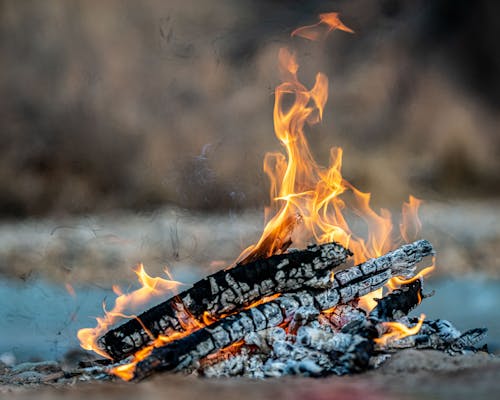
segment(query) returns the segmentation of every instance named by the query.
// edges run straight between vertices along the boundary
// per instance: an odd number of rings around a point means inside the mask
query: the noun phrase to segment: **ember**
[[[262,377],[300,374],[314,376],[360,372],[377,366],[397,349],[408,347],[440,349],[451,353],[469,350],[484,336],[485,329],[475,329],[462,334],[446,321],[425,321],[423,314],[418,321],[407,316],[426,296],[422,290],[424,276],[432,270],[433,266],[416,273],[418,263],[436,252],[427,240],[416,240],[421,225],[416,215],[421,201],[413,197],[403,207],[400,233],[396,240],[390,213],[383,208],[378,214],[370,206],[370,194],[360,191],[341,176],[342,148],[332,148],[330,168],[322,168],[314,160],[305,136],[304,127],[321,121],[328,95],[328,79],[319,72],[310,91],[298,79],[298,63],[293,53],[282,48],[278,57],[285,81],[275,89],[274,131],[286,151],[286,157],[280,153],[266,154],[264,169],[271,179],[271,204],[265,215],[269,218],[259,241],[242,252],[234,266],[211,275],[170,299],[110,330],[127,305],[139,302],[154,292],[164,293],[178,287],[178,282],[149,277],[142,268],[137,272],[143,288],[128,295],[120,294],[114,309],[98,320],[98,328],[81,330],[78,335],[84,347],[121,363],[110,368],[108,372],[127,380],[144,378],[156,371],[187,371],[209,376],[236,376]],[[322,14],[317,24],[297,29],[292,34],[311,40],[323,40],[329,32],[337,29],[353,33],[334,13]],[[362,219],[367,225],[368,236],[364,237],[353,230],[347,222],[346,211]],[[312,242],[303,250],[290,250],[291,244],[303,247]],[[352,256],[354,265],[341,267]],[[351,201],[344,199],[347,192]]]

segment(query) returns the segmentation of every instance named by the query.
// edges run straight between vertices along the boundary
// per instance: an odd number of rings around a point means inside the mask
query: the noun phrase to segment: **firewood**
[[[192,318],[201,321],[205,313],[210,319],[218,319],[225,315],[248,306],[261,298],[279,293],[287,292],[309,287],[320,287],[328,281],[331,270],[345,262],[352,253],[339,244],[333,242],[327,244],[310,246],[303,251],[293,251],[244,264],[239,264],[230,269],[219,271],[195,283],[192,287],[139,315],[136,319],[132,319],[120,326],[109,331],[98,340],[99,347],[116,360],[120,360],[150,344],[159,335],[185,331],[181,321]]]
[[[381,299],[377,299],[377,305],[365,319],[357,319],[343,327],[341,333],[350,335],[350,346],[347,351],[339,352],[332,357],[332,365],[329,370],[337,375],[341,375],[365,371],[369,366],[371,357],[375,354],[376,347],[374,339],[380,336],[376,326],[382,322],[393,321],[406,315],[419,304],[423,297],[422,292],[422,282],[420,278],[416,280],[404,285],[385,296]]]
[[[425,349],[431,349],[445,351],[451,354],[461,353],[469,350],[476,351],[474,346],[481,341],[486,336],[487,328],[474,328],[462,333],[452,325],[449,321],[440,319],[434,320],[425,320],[418,334],[389,342],[382,348],[386,351],[408,348]],[[418,321],[414,318],[410,318],[406,321],[408,325],[415,325]]]
[[[423,297],[422,290],[422,283],[421,279],[415,279],[417,280],[404,285],[385,296],[381,299],[377,299],[377,305],[370,313],[368,318],[375,322],[380,321],[393,321],[398,319],[407,314],[418,305]]]
[[[418,304],[423,296],[419,297],[422,285],[420,279],[404,285],[383,298],[369,315],[356,307],[356,301],[345,304],[340,304],[324,318],[313,320],[298,328],[296,334],[290,333],[291,321],[288,326],[288,334],[284,329],[277,327],[251,333],[245,336],[243,345],[238,347],[238,353],[228,356],[222,351],[200,360],[199,373],[206,376],[232,376],[241,375],[253,377],[279,376],[293,374],[312,376],[320,376],[330,374],[342,375],[364,371],[372,365],[377,350],[373,340],[379,336],[378,323],[393,320],[394,316],[404,315]],[[387,359],[379,354],[376,360]]]
[[[427,256],[433,254],[432,245],[427,241],[421,240],[411,244],[405,245],[396,250],[378,258],[373,259],[335,274],[334,279],[329,281],[329,288],[321,290],[317,289],[311,289],[296,293],[285,294],[275,299],[221,319],[206,327],[198,330],[183,338],[152,350],[151,354],[137,364],[134,377],[138,379],[143,379],[157,370],[181,370],[189,366],[194,362],[210,354],[242,340],[250,332],[258,331],[278,326],[289,321],[300,307],[314,307],[320,311],[329,309],[340,303],[344,303],[382,287],[390,278],[397,275],[408,276],[413,275],[417,263]],[[373,334],[373,327],[369,326],[363,328],[367,336]],[[366,351],[363,339],[359,351]],[[355,363],[361,361],[356,358]]]

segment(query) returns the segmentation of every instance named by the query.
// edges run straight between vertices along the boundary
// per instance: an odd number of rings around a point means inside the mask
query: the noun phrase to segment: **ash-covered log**
[[[238,348],[238,353],[227,357],[223,351],[201,360],[198,373],[208,376],[231,376],[242,375],[250,377],[275,377],[284,375],[297,374],[309,376],[319,376],[331,374],[342,375],[365,371],[375,363],[387,358],[382,355],[375,356],[377,350],[374,340],[380,335],[377,327],[380,322],[393,321],[394,316],[402,316],[418,305],[422,298],[421,291],[422,285],[420,279],[402,286],[380,300],[369,316],[356,306],[356,300],[347,304],[340,304],[322,318],[311,319],[297,329],[295,334],[291,332],[290,327],[298,315],[304,315],[304,311],[297,310],[287,329],[276,327],[257,332],[253,332],[245,336],[243,345]]]
[[[334,279],[328,281],[329,288],[321,290],[315,289],[305,290],[301,292],[285,294],[278,298],[232,315],[217,321],[209,326],[194,332],[188,336],[155,349],[142,361],[137,364],[134,377],[138,379],[143,379],[155,371],[164,370],[181,370],[188,367],[194,362],[210,354],[242,340],[247,334],[278,326],[291,320],[295,313],[302,308],[314,308],[318,312],[329,309],[340,303],[345,303],[380,288],[393,276],[413,276],[416,266],[424,257],[434,253],[432,246],[427,240],[421,240],[411,244],[405,245],[396,250],[385,255],[339,272],[334,275]],[[373,329],[369,327],[364,330],[372,335]],[[356,359],[352,363],[356,364],[360,360]],[[365,344],[363,340],[360,346]]]
[[[422,283],[421,279],[417,279],[412,282],[403,285],[381,299],[377,299],[377,305],[366,318],[356,318],[352,322],[347,324],[341,329],[341,333],[349,339],[349,346],[344,350],[338,351],[331,355],[331,361],[330,372],[340,375],[359,372],[366,370],[369,366],[371,357],[375,354],[376,347],[374,339],[380,336],[376,326],[382,322],[392,321],[405,316],[420,303],[423,297],[422,290]]]
[[[209,318],[216,319],[248,306],[264,297],[280,293],[294,291],[310,287],[322,287],[328,282],[331,270],[345,262],[352,253],[339,244],[333,242],[326,244],[309,246],[306,250],[294,251],[245,264],[239,264],[230,269],[219,271],[195,283],[191,288],[148,310],[137,317],[108,332],[98,340],[99,347],[116,360],[120,360],[132,354],[151,343],[158,335],[182,332],[184,328],[180,321],[192,318],[201,321],[206,312]]]

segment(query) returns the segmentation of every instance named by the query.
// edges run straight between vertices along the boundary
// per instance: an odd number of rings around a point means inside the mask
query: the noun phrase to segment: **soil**
[[[57,382],[58,372],[54,372],[58,367],[42,368],[34,366],[28,371],[13,373],[11,369],[4,369],[0,377],[4,384],[0,388],[1,395],[16,399],[90,398],[97,399],[150,398],[183,400],[203,397],[204,400],[237,398],[241,400],[250,399],[343,399],[347,400],[354,399],[376,400],[381,399],[419,399],[423,398],[444,399],[471,399],[494,398],[500,391],[500,358],[481,352],[474,354],[451,356],[434,350],[405,350],[395,354],[380,368],[363,374],[351,376],[318,378],[290,377],[279,379],[256,380],[244,379],[206,379],[193,376],[166,374],[158,374],[151,379],[137,383],[126,383],[118,380],[110,381],[95,380],[82,376]],[[78,379],[91,379],[84,382]]]

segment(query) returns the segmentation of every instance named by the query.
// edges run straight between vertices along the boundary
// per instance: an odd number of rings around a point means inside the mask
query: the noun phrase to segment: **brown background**
[[[302,79],[309,84],[317,70],[325,71],[330,79],[330,96],[322,126],[312,128],[308,138],[320,162],[326,163],[331,145],[345,147],[344,175],[364,191],[373,191],[376,204],[392,206],[401,202],[410,193],[429,200],[495,196],[499,195],[500,139],[500,85],[497,17],[500,7],[496,2],[434,1],[194,1],[4,1],[0,2],[0,215],[9,218],[51,214],[62,215],[119,209],[144,210],[170,204],[201,210],[230,210],[261,206],[267,202],[267,180],[261,169],[265,151],[280,149],[272,127],[273,88],[280,82],[277,73],[277,52],[280,46],[293,46],[298,52]],[[356,31],[355,35],[335,31],[322,47],[288,35],[297,26],[314,23],[318,12],[340,10],[346,23]]]

